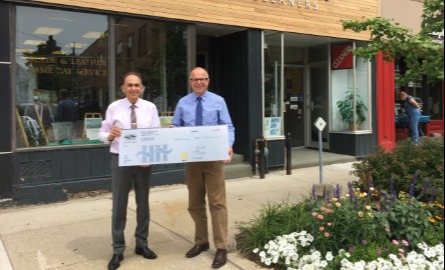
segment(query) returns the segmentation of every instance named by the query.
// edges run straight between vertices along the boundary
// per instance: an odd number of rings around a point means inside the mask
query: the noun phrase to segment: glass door
[[[327,124],[322,133],[323,148],[329,148],[328,134],[329,126],[329,92],[328,67],[324,64],[310,66],[308,75],[310,86],[308,89],[306,106],[307,106],[306,112],[308,121],[306,125],[308,141],[309,146],[318,148],[319,144],[319,129],[313,125],[320,116]]]
[[[301,147],[305,146],[304,133],[305,135],[304,122],[304,103],[305,69],[301,66],[296,66],[286,65],[284,68],[284,99],[285,103],[284,120],[284,128],[286,137],[290,133],[292,147]]]

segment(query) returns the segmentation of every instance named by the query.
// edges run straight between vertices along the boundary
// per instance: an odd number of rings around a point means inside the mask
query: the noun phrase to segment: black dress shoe
[[[219,268],[225,265],[227,260],[227,249],[217,249],[212,265],[212,268]]]
[[[124,259],[123,254],[114,254],[108,265],[108,270],[114,270],[119,268],[120,266],[120,262]]]
[[[146,246],[144,247],[136,247],[135,250],[135,254],[140,255],[147,259],[156,259],[157,257],[157,255],[151,250],[147,247]]]
[[[187,252],[186,255],[187,258],[192,258],[200,254],[201,252],[206,251],[209,249],[209,244],[208,242],[200,245],[194,245],[194,247]]]

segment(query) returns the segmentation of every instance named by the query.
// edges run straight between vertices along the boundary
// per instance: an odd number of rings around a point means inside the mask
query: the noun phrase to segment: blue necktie
[[[197,97],[197,103],[195,117],[195,125],[198,126],[202,126],[203,114],[202,99],[201,97]]]

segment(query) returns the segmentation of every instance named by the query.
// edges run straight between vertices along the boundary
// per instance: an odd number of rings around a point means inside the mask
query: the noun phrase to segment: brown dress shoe
[[[217,249],[212,265],[212,268],[219,268],[225,265],[227,260],[227,249]]]
[[[194,247],[187,252],[186,255],[187,258],[192,258],[200,254],[201,252],[206,251],[209,249],[209,244],[208,242],[200,245],[195,244]]]

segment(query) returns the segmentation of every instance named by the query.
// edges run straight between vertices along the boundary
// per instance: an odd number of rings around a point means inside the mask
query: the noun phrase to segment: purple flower
[[[355,247],[351,247],[353,246],[349,247],[349,252],[351,253],[355,252],[356,248],[355,250]]]
[[[335,198],[339,199],[340,197],[341,189],[340,185],[337,184],[336,186],[335,193]]]
[[[410,198],[414,197],[415,184],[413,182],[411,185],[410,183],[409,198],[412,199]]]
[[[395,181],[394,178],[391,178],[390,181],[390,194],[393,194],[394,190]]]
[[[431,197],[429,201],[429,203],[432,203],[434,200],[434,196],[435,198],[436,192],[437,192],[435,187],[433,187],[431,193]]]
[[[354,193],[354,189],[353,191],[352,183],[350,182],[348,182],[348,190],[350,201],[351,204],[353,199]]]
[[[412,182],[415,186],[417,183],[417,179],[418,181],[419,174],[415,173],[413,175],[413,181]]]
[[[361,241],[362,245],[367,245],[369,243],[365,240],[363,240]]]

